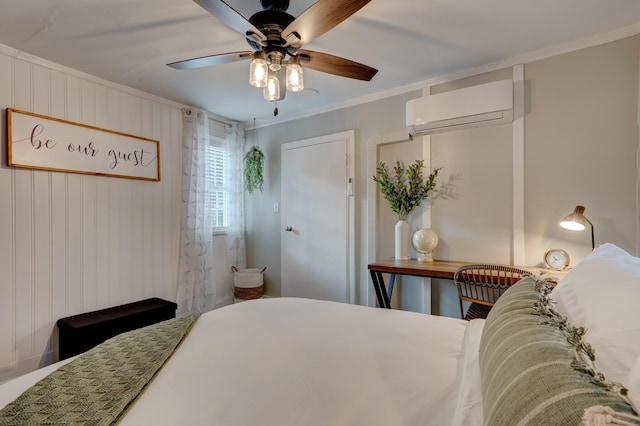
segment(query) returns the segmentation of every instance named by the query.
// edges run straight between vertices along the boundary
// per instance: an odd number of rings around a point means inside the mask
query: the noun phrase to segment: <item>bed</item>
[[[554,287],[542,277],[531,276],[520,281],[502,296],[486,320],[465,320],[298,298],[276,298],[247,301],[200,315],[174,319],[120,335],[79,356],[57,363],[0,385],[0,425],[47,424],[89,424],[156,425],[495,425],[640,424],[636,411],[640,389],[640,327],[633,304],[640,294],[640,260],[609,243],[598,248]],[[573,318],[583,321],[585,328],[595,330],[589,343],[590,332],[572,324]],[[604,354],[594,360],[591,353]],[[598,314],[587,314],[594,307]],[[584,283],[605,279],[596,284]]]

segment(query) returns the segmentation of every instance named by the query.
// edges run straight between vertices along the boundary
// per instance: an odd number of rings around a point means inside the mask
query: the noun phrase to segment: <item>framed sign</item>
[[[7,120],[8,166],[16,167],[138,179],[160,181],[160,164],[159,141],[136,136],[23,111],[7,108]]]

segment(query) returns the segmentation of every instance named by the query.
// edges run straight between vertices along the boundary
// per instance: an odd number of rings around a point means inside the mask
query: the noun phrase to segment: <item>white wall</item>
[[[526,229],[528,263],[540,261],[543,252],[550,247],[564,248],[571,255],[572,265],[587,255],[591,248],[589,232],[571,232],[558,227],[559,218],[571,212],[577,204],[586,206],[585,215],[594,225],[596,243],[613,242],[636,256],[639,252],[638,221],[640,214],[638,207],[638,91],[640,51],[640,36],[636,36],[601,45],[531,62],[524,70],[527,84],[525,189],[527,206]]]
[[[2,164],[0,168],[0,359],[0,381],[49,363],[57,358],[57,337],[56,320],[66,316],[152,297],[175,301],[178,252],[181,170],[181,105],[109,83],[13,50],[0,45],[0,106],[2,110]],[[153,139],[160,140],[161,178],[160,182],[11,168],[7,167],[6,119],[5,110],[9,107]]]

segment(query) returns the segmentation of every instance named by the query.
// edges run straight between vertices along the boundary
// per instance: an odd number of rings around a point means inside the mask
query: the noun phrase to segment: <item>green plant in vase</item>
[[[436,168],[425,178],[423,171],[424,167],[424,160],[417,160],[406,169],[403,162],[397,161],[392,174],[384,162],[380,162],[376,169],[376,175],[372,178],[380,187],[381,193],[389,203],[392,210],[398,217],[399,221],[396,225],[396,243],[395,258],[400,259],[409,259],[408,234],[408,225],[406,221],[408,215],[435,191],[436,181],[440,168]]]
[[[245,186],[248,192],[251,194],[257,189],[263,192],[263,173],[265,157],[263,152],[258,147],[254,145],[247,152],[244,157],[244,168]]]

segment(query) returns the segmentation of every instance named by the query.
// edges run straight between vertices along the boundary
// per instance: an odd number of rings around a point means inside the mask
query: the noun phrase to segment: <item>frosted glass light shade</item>
[[[264,88],[263,96],[265,100],[271,101],[275,101],[279,100],[280,96],[280,84],[278,78],[276,74],[269,75],[267,80],[267,84]]]
[[[298,92],[304,90],[303,77],[303,72],[302,67],[296,63],[292,63],[287,65],[286,74],[286,80],[287,90],[293,92]]]
[[[268,76],[268,66],[266,60],[261,57],[254,57],[250,64],[250,85],[256,87],[263,88],[267,86]]]

